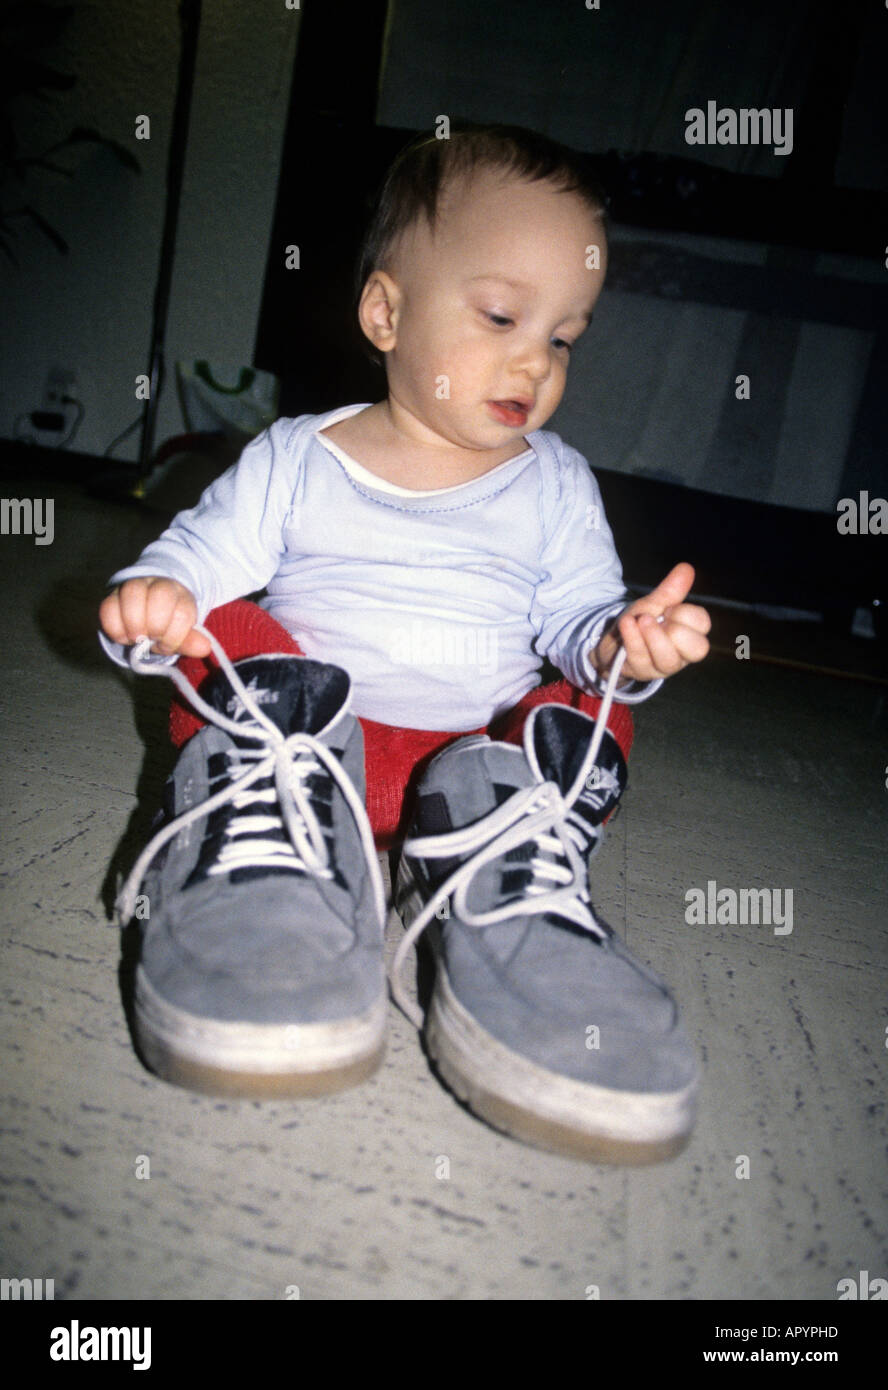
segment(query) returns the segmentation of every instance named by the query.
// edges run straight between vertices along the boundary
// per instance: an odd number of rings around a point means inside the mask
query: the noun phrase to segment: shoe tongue
[[[594,723],[589,716],[565,706],[549,705],[539,707],[533,712],[528,753],[532,767],[535,763],[542,780],[556,783],[565,795],[569,792],[589,749],[594,730]],[[621,751],[610,731],[605,729],[595,766],[590,769],[575,803],[575,810],[594,825],[600,824],[616,803],[626,783],[626,764]]]
[[[286,736],[298,731],[318,736],[342,709],[350,688],[350,678],[341,668],[304,658],[289,656],[259,656],[234,663],[239,677],[252,699]],[[236,722],[254,725],[253,716],[240,699],[223,671],[217,671],[203,695],[210,707]]]

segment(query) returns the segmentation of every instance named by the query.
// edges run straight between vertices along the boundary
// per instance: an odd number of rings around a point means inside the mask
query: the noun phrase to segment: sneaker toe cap
[[[201,885],[177,896],[144,937],[141,964],[152,985],[171,1004],[197,1014],[221,1019],[268,1023],[313,1022],[353,1016],[375,1005],[385,988],[381,941],[361,940],[348,922],[315,897],[303,904],[291,881],[268,879],[261,894],[238,892],[236,885]]]

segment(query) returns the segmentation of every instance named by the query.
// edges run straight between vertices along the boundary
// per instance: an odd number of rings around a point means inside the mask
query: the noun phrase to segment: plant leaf
[[[61,253],[68,254],[69,250],[69,245],[64,239],[39,212],[33,205],[26,205],[22,210],[25,215],[29,216],[36,225]]]
[[[16,162],[16,171],[21,179],[25,177],[20,171],[28,166],[33,167],[35,166],[44,168],[58,174],[63,175],[69,178],[73,177],[74,171],[62,167],[54,164],[42,156],[34,156]]]
[[[68,144],[89,142],[101,145],[109,150],[117,157],[119,161],[134,172],[141,173],[141,165],[129,148],[120,142],[104,136],[97,129],[78,126],[71,131],[63,143]]]
[[[15,55],[9,54],[4,58],[0,72],[6,99],[24,93],[41,95],[47,91],[68,91],[78,82],[76,76],[60,72],[32,57],[24,54]]]

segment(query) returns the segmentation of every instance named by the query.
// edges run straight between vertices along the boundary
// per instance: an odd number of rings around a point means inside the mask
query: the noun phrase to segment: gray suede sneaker
[[[425,1027],[428,1046],[444,1080],[470,1108],[497,1128],[539,1147],[600,1161],[643,1164],[671,1157],[683,1147],[693,1127],[698,1065],[665,983],[635,959],[593,908],[588,891],[588,863],[600,840],[602,822],[616,804],[627,780],[623,756],[603,722],[566,707],[551,705],[534,708],[525,725],[524,749],[472,735],[451,745],[433,760],[420,783],[411,837],[404,846],[395,902],[409,927],[391,972],[395,999],[419,1027],[424,1020],[406,997],[399,976],[405,954],[422,931],[431,926],[437,973]]]
[[[135,994],[136,1037],[146,1062],[166,1080],[206,1093],[249,1097],[319,1095],[357,1083],[373,1072],[382,1059],[387,1005],[383,948],[385,896],[364,800],[363,730],[348,710],[350,679],[342,669],[296,656],[261,656],[231,664],[212,638],[222,666],[203,701],[174,668],[130,658],[138,672],[169,675],[209,723],[186,743],[167,788],[166,823],[139,859],[117,903],[120,920],[140,920],[142,939]]]

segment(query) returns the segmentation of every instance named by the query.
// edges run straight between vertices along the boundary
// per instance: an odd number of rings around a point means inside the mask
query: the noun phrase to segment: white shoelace
[[[444,881],[428,901],[401,940],[392,963],[390,981],[395,1002],[419,1030],[423,1025],[423,1015],[406,993],[401,975],[407,954],[447,900],[453,897],[453,912],[466,925],[478,928],[515,918],[554,911],[603,940],[607,934],[595,919],[587,886],[588,870],[584,855],[590,831],[572,810],[595,766],[626,651],[621,646],[613,662],[588,750],[569,790],[565,795],[556,783],[543,781],[519,790],[483,819],[460,830],[406,840],[402,853],[414,858],[446,858],[473,854]],[[475,913],[468,907],[467,896],[474,877],[485,864],[530,841],[536,854],[526,865],[534,874],[521,897],[486,912]],[[525,725],[525,752],[531,761],[531,721]],[[564,863],[537,857],[548,852]]]
[[[236,868],[259,866],[297,870],[321,878],[334,878],[324,837],[304,782],[307,777],[325,768],[344,795],[358,829],[373,890],[380,932],[384,931],[386,915],[385,894],[372,831],[363,802],[335,754],[316,737],[302,731],[286,735],[266,715],[246,687],[217,639],[201,625],[193,629],[206,636],[235,694],[253,722],[235,722],[209,706],[175,667],[142,660],[151,645],[150,638],[137,642],[129,653],[129,664],[136,673],[168,677],[203,718],[241,740],[255,740],[257,749],[238,747],[236,758],[230,760],[230,781],[223,789],[178,816],[154,836],[137,860],[116,900],[117,917],[122,926],[134,916],[138,891],[148,867],[160,849],[183,829],[229,801],[238,809],[261,800],[280,807],[280,814],[243,816],[234,825],[232,835],[207,873],[221,874]],[[284,826],[291,842],[267,838],[268,832]],[[273,776],[275,786],[251,791],[253,784]],[[241,765],[254,762],[240,773]]]

